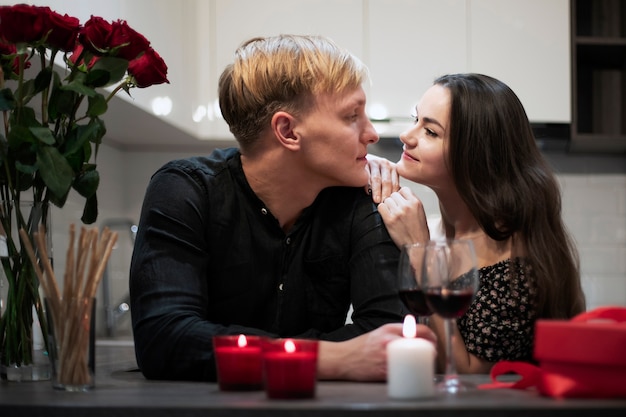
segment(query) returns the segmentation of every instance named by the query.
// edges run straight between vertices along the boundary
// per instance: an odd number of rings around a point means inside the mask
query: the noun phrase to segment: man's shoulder
[[[236,148],[214,149],[210,154],[201,156],[193,156],[185,158],[176,159],[168,162],[158,171],[179,170],[190,174],[194,172],[200,172],[204,175],[215,175],[226,169],[230,163],[238,158],[240,151]]]
[[[317,201],[317,205],[321,211],[328,211],[331,216],[335,218],[346,217],[355,218],[363,218],[377,212],[376,206],[373,202],[371,196],[366,193],[363,187],[330,187],[322,191],[319,195]]]

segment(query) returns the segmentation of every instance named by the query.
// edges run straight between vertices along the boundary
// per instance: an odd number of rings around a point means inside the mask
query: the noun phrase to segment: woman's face
[[[434,85],[425,92],[416,108],[415,125],[401,134],[400,138],[404,145],[401,158],[397,165],[398,172],[402,177],[427,186],[434,190],[451,184],[451,179],[445,163],[445,146],[449,139],[450,115],[451,100],[449,90],[439,85]]]

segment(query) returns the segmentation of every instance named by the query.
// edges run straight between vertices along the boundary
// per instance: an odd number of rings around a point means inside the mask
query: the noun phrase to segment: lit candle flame
[[[291,353],[295,352],[296,348],[295,344],[294,343],[292,340],[288,339],[289,340],[286,340],[284,344],[284,348],[287,353]]]
[[[414,316],[410,314],[409,314],[405,316],[405,317],[403,325],[403,336],[406,338],[415,338],[417,330],[416,325],[416,321]]]
[[[246,335],[241,334],[240,336],[239,334],[238,342],[237,342],[239,347],[242,348],[246,346],[247,346],[247,340],[245,336]]]

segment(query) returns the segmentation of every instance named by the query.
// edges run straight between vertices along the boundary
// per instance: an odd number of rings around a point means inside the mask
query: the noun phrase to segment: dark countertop
[[[99,345],[96,349],[97,355],[96,386],[92,392],[75,393],[53,390],[50,381],[17,383],[2,381],[0,385],[0,416],[14,417],[27,416],[64,417],[83,416],[158,417],[165,416],[188,417],[198,416],[207,417],[279,417],[283,416],[320,417],[363,415],[370,417],[410,416],[428,417],[460,416],[464,417],[513,416],[603,416],[626,416],[626,400],[558,400],[542,397],[533,391],[505,390],[473,390],[453,398],[438,397],[430,400],[412,401],[401,401],[388,399],[386,383],[319,382],[315,400],[267,400],[263,391],[251,392],[220,392],[216,383],[148,381],[136,369],[133,348],[129,345]],[[476,383],[489,382],[486,375],[464,377]]]

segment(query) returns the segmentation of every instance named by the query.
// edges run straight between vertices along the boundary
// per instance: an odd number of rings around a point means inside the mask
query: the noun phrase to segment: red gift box
[[[626,385],[624,381],[626,374],[626,307],[602,307],[579,315],[569,321],[561,320],[537,320],[535,334],[534,358],[539,362],[539,367],[521,362],[501,361],[492,368],[491,375],[493,383],[484,385],[480,388],[514,388],[523,389],[535,386],[542,395],[560,398],[568,397],[605,398],[626,397]],[[522,378],[515,382],[499,382],[497,377],[509,373],[518,373]]]
[[[539,362],[542,373],[540,391],[546,395],[555,396],[600,397],[626,397],[626,385],[624,381],[626,374],[626,308],[614,307],[603,307],[582,314],[569,321],[553,320],[540,320],[536,323],[534,357]]]

